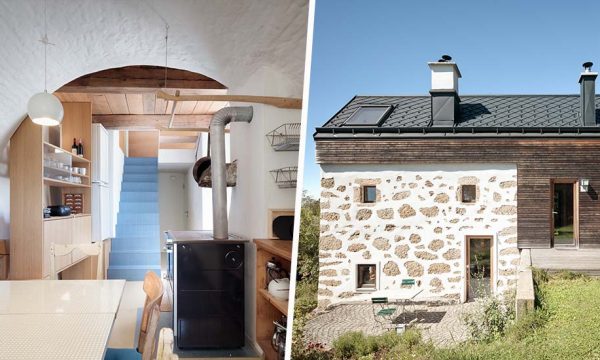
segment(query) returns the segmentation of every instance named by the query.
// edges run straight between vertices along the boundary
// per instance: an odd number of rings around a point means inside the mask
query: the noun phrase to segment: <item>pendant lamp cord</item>
[[[167,88],[168,72],[168,48],[169,28],[170,28],[169,24],[165,18],[155,9],[149,1],[150,0],[140,0],[147,6],[161,19],[165,26],[165,55],[164,78],[164,88]]]
[[[44,45],[44,92],[48,93],[47,92],[47,49],[48,45],[55,45],[51,43],[50,43],[48,39],[47,30],[47,0],[44,0],[44,34],[41,40],[40,40]]]
[[[168,48],[169,28],[169,24],[165,22],[165,57],[164,78],[164,88],[167,88],[167,82],[168,76],[167,77],[168,66],[167,68],[168,62]]]

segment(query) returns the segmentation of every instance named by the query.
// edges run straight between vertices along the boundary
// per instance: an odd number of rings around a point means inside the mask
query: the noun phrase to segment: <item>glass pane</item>
[[[374,186],[365,186],[364,189],[364,197],[363,202],[375,202],[376,200],[376,187]]]
[[[383,120],[382,118],[390,108],[390,106],[364,106],[366,107],[361,107],[354,113],[350,117],[344,124],[344,125],[375,126],[379,125],[380,121]]]
[[[376,265],[358,265],[358,269],[357,273],[358,277],[357,282],[357,288],[369,288],[376,289]]]
[[[573,184],[555,184],[554,187],[553,212],[554,227],[553,236],[555,245],[574,245],[574,209],[573,188]]]
[[[475,202],[476,200],[476,186],[474,185],[463,185],[461,186],[462,194],[462,202],[468,203]]]
[[[469,273],[470,277],[469,298],[475,298],[487,296],[491,294],[491,239],[487,238],[469,238]]]

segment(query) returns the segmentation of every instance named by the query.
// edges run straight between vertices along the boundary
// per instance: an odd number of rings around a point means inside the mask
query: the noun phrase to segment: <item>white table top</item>
[[[115,315],[108,313],[81,314],[83,313],[55,314],[0,314],[0,337],[2,345],[0,347],[0,360],[31,360],[35,359],[54,360],[102,360]]]
[[[117,311],[125,285],[125,280],[29,280],[25,281],[0,281],[0,314],[50,314],[73,313],[109,313],[114,317]]]

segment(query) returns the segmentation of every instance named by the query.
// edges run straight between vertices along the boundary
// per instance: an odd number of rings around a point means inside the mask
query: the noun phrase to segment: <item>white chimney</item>
[[[431,126],[446,127],[452,127],[458,119],[460,115],[460,99],[458,93],[458,79],[461,78],[461,74],[457,66],[449,55],[443,55],[441,59],[436,62],[429,62],[428,65],[431,70]]]
[[[436,62],[429,62],[428,65],[431,70],[431,90],[438,91],[452,91],[458,94],[458,79],[462,77],[459,69],[455,62],[451,61],[451,57],[447,55],[443,55],[441,59]]]

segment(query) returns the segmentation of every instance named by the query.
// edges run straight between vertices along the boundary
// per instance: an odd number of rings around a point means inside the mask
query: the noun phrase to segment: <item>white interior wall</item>
[[[0,239],[9,239],[10,204],[10,182],[8,170],[8,152],[9,148],[5,147],[0,153]]]
[[[276,152],[272,150],[265,135],[283,123],[300,122],[301,110],[282,109],[253,103],[254,117],[251,123],[235,123],[231,125],[231,157],[238,160],[238,171],[237,186],[232,189],[230,198],[231,204],[229,220],[229,232],[241,235],[250,240],[267,237],[267,225],[268,209],[293,208],[295,203],[295,189],[279,189],[268,171],[285,166],[297,166],[299,152]],[[301,90],[291,83],[294,81],[275,69],[264,67],[246,79],[245,85],[240,88],[240,93],[252,93],[258,95],[266,95],[275,93],[285,96],[302,97]],[[255,339],[255,311],[256,305],[254,292],[256,279],[255,274],[256,265],[255,246],[251,241],[246,248],[246,312],[246,332],[251,339]],[[232,106],[246,106],[249,104],[232,104]]]
[[[187,224],[188,202],[186,190],[186,174],[179,172],[164,172],[160,171],[158,176],[159,200],[159,210],[161,237],[161,250],[165,245],[165,237],[161,235],[167,230],[187,230]],[[161,256],[161,261],[165,262],[165,257]],[[163,269],[166,268],[166,264],[161,264]]]
[[[189,202],[188,210],[189,212],[187,227],[191,230],[213,230],[212,215],[212,188],[207,188],[199,187],[194,178],[192,172],[195,161],[188,169],[185,177],[187,198]],[[199,148],[197,155],[197,159],[207,156],[208,137],[208,133],[200,133]],[[227,163],[231,161],[231,153],[230,134],[225,133],[226,159]],[[228,208],[230,208],[231,202],[231,188],[227,188],[228,202]]]

